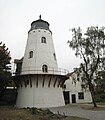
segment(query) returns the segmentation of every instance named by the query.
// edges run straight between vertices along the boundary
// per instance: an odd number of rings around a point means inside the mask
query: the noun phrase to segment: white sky
[[[12,61],[16,58],[21,58],[24,54],[27,38],[28,34],[27,34],[30,27],[31,22],[32,22],[38,19],[40,14],[42,15],[42,19],[50,23],[50,28],[53,34],[53,39],[56,53],[59,67],[62,68],[68,69],[69,71],[73,71],[73,68],[78,67],[79,65],[80,60],[79,59],[75,57],[74,53],[69,47],[66,42],[71,39],[71,32],[68,30],[71,28],[80,26],[82,29],[86,29],[88,27],[93,25],[94,26],[98,25],[99,27],[104,26],[105,26],[105,0],[0,0],[0,41],[1,41],[6,44],[6,45],[9,49],[11,53]]]

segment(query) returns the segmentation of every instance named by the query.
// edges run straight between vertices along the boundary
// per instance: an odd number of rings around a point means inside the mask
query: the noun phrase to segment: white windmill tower
[[[62,106],[65,104],[62,90],[62,86],[67,78],[65,69],[63,72],[60,68],[59,70],[58,68],[55,51],[54,48],[52,36],[52,33],[49,28],[49,23],[41,19],[41,15],[38,20],[32,22],[31,24],[31,28],[28,33],[27,45],[26,46],[25,53],[23,59],[19,60],[15,60],[15,62],[17,65],[15,80],[18,86],[18,92],[16,106],[19,107],[36,107],[40,108],[51,107]]]

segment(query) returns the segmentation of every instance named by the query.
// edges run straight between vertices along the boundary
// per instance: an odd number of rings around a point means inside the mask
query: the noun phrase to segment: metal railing
[[[47,71],[43,71],[42,68],[26,67],[23,67],[20,74],[22,75],[27,74],[49,74],[62,75],[66,75],[70,72],[68,70],[60,68],[50,68],[48,67]]]

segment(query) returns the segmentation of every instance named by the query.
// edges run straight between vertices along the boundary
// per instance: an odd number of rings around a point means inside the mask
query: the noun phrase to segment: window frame
[[[48,67],[45,63],[42,67],[42,72],[43,72],[47,73],[48,71]]]
[[[84,92],[78,92],[78,98],[79,100],[83,100],[84,98]]]
[[[77,77],[77,81],[80,81],[80,79],[81,78]]]
[[[46,43],[46,37],[42,36],[44,37],[41,37],[41,43]]]
[[[33,52],[32,49],[29,53],[29,58],[33,58]]]
[[[56,61],[56,55],[57,54],[53,53],[54,60]]]

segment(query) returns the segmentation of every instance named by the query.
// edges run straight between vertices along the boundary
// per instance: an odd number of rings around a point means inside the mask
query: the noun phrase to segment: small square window
[[[78,82],[80,80],[78,76],[77,79]]]
[[[79,92],[78,95],[78,99],[84,99],[84,93],[83,92]]]
[[[81,87],[83,89],[85,89],[85,84],[82,84]]]
[[[66,89],[66,84],[65,85],[64,83],[63,88]]]

